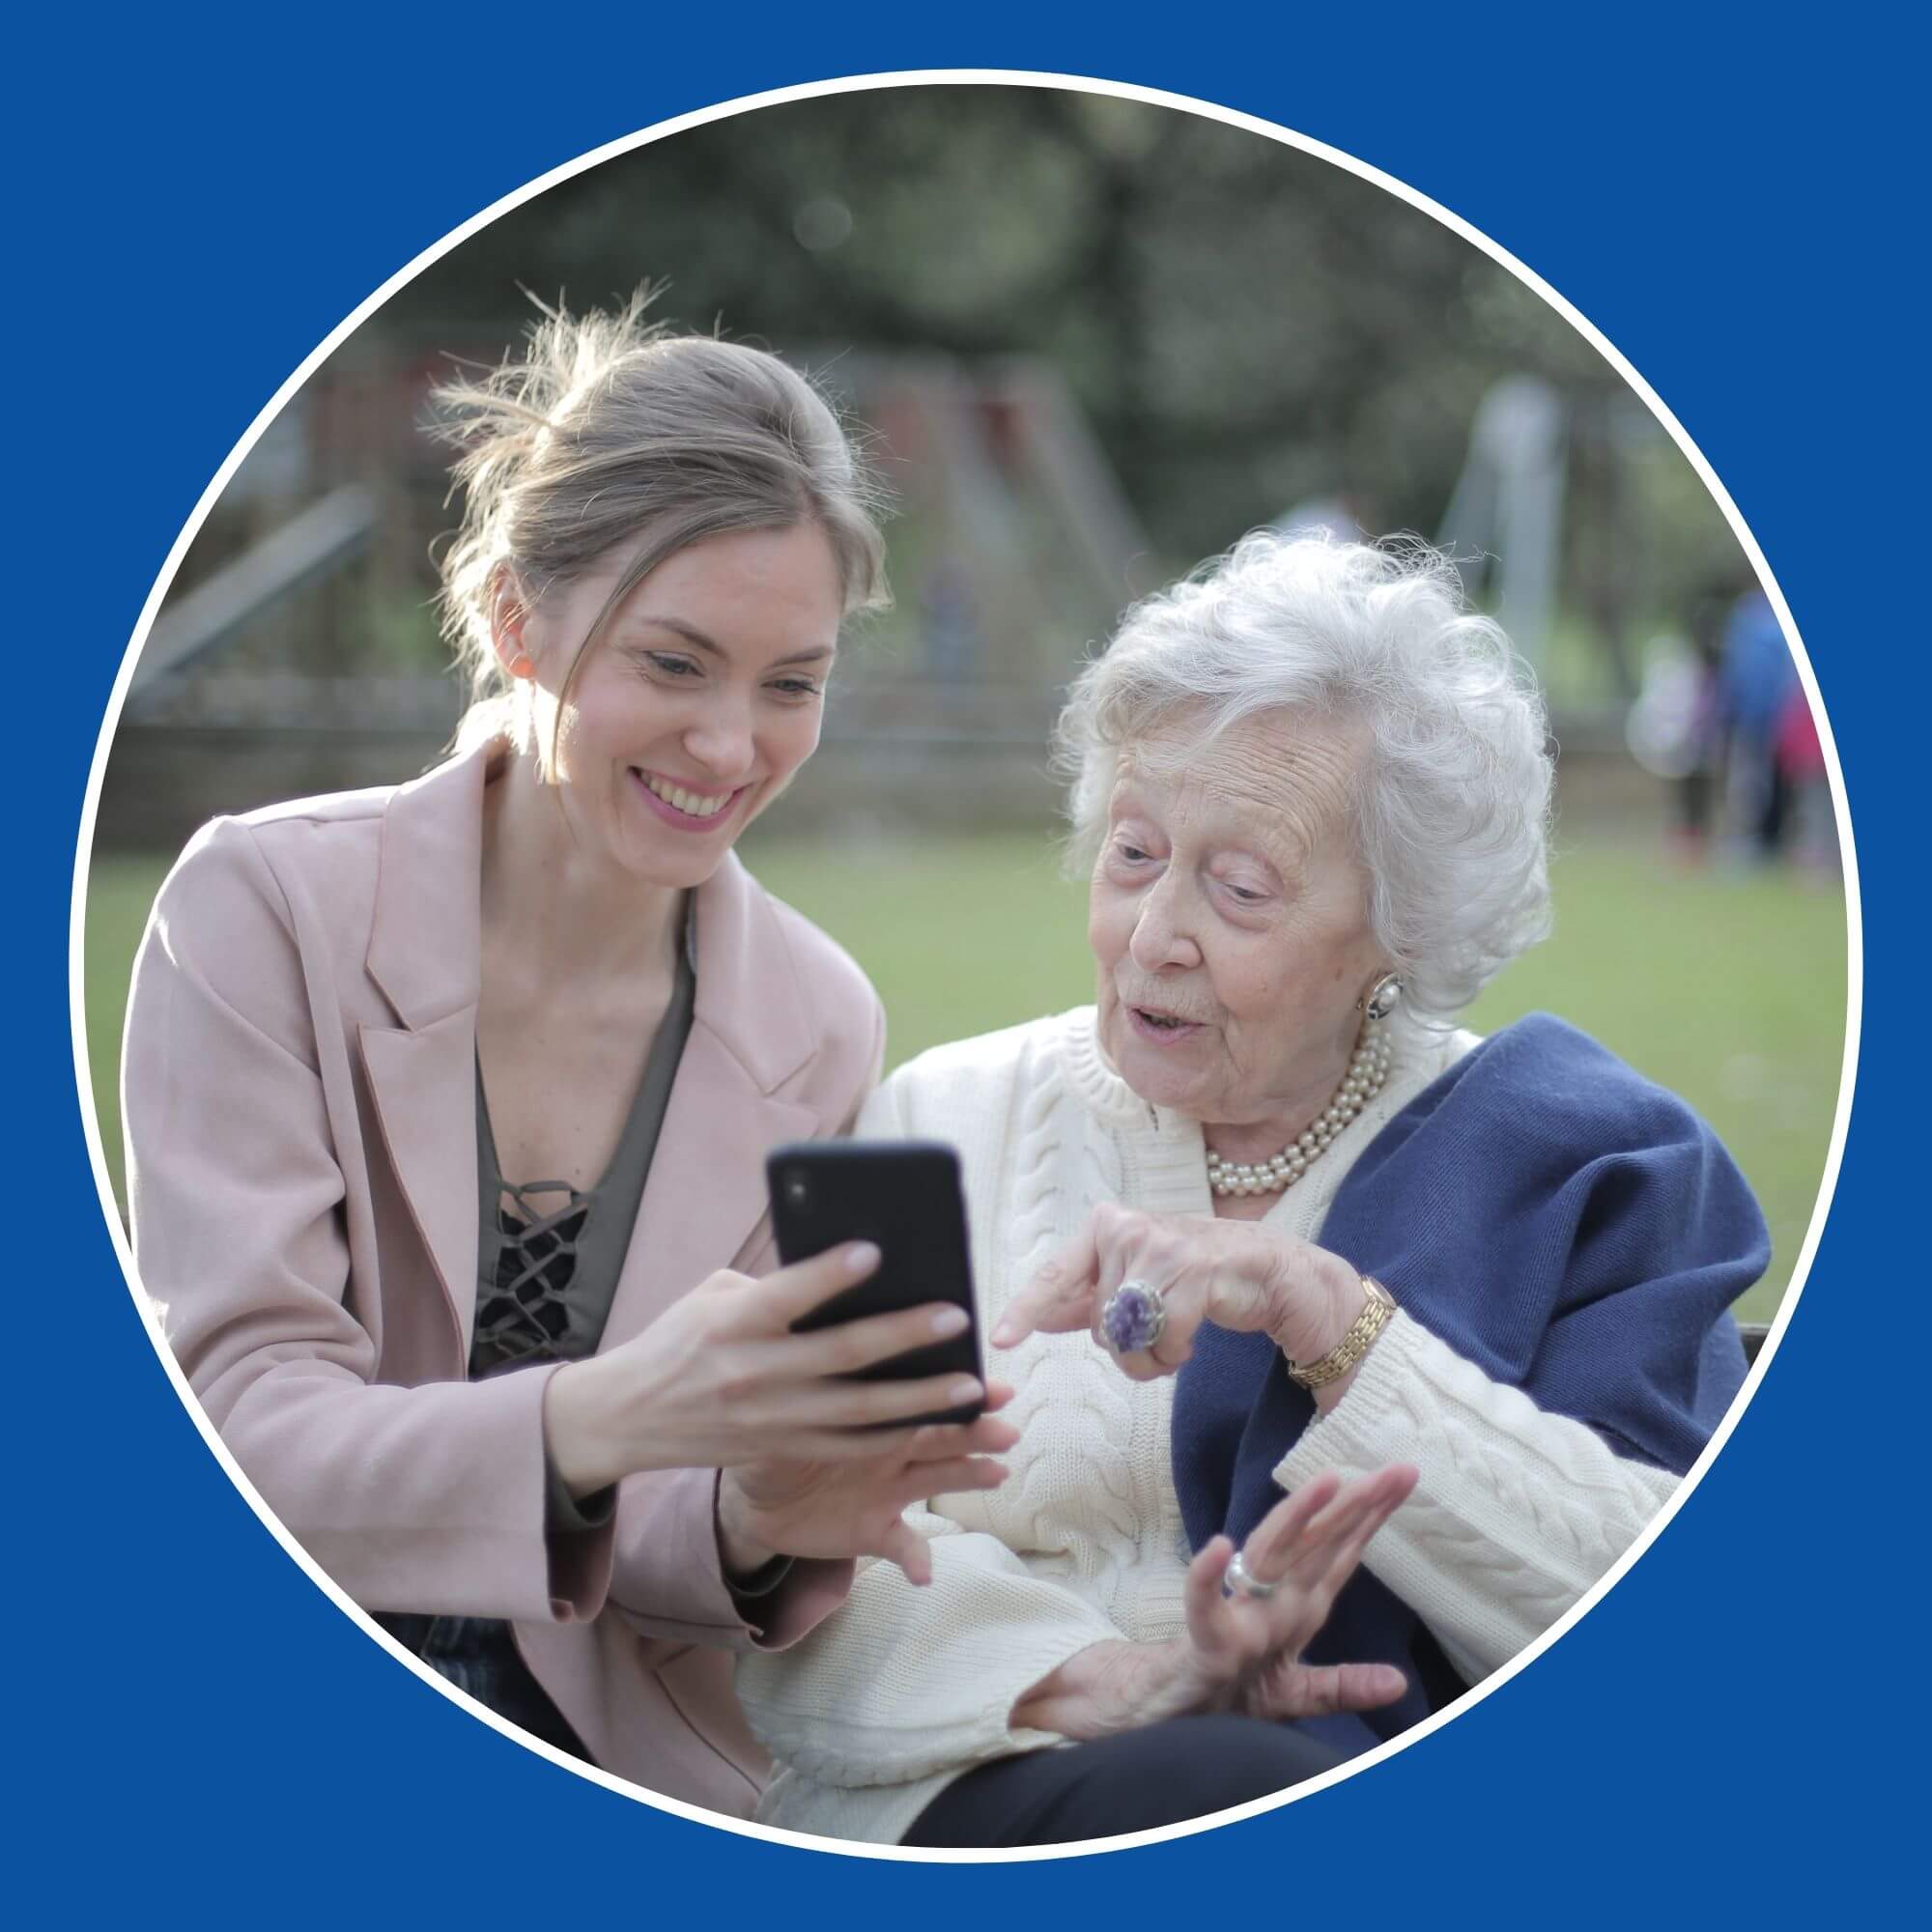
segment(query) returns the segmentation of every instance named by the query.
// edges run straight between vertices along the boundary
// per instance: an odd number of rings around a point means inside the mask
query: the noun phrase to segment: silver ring
[[[1264,1581],[1253,1577],[1246,1567],[1243,1553],[1237,1550],[1232,1559],[1224,1576],[1223,1594],[1228,1597],[1239,1596],[1259,1601],[1270,1597],[1278,1587],[1278,1583]]]
[[[1123,1282],[1102,1307],[1099,1326],[1102,1341],[1117,1356],[1152,1350],[1165,1331],[1167,1317],[1161,1291],[1144,1280],[1132,1279]]]

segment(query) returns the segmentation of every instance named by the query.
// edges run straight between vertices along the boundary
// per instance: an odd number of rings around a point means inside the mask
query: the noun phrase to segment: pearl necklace
[[[1368,1020],[1362,1028],[1347,1074],[1326,1107],[1296,1139],[1266,1162],[1226,1165],[1212,1149],[1207,1151],[1207,1174],[1211,1192],[1219,1198],[1280,1193],[1300,1179],[1309,1167],[1382,1088],[1389,1070],[1392,1053],[1378,1024]]]

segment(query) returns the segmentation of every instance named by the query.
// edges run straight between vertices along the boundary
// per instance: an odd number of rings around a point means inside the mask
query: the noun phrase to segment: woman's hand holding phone
[[[648,1469],[717,1466],[728,1472],[721,1499],[721,1525],[733,1568],[750,1569],[771,1555],[887,1555],[913,1573],[927,1570],[923,1542],[898,1520],[905,1506],[927,1494],[995,1486],[1005,1471],[979,1459],[1010,1445],[1018,1433],[989,1414],[975,1423],[913,1426],[908,1420],[981,1400],[979,1380],[953,1374],[906,1380],[853,1380],[855,1373],[962,1332],[969,1320],[956,1304],[937,1302],[796,1334],[792,1324],[874,1273],[881,1258],[875,1245],[853,1242],[780,1269],[761,1281],[722,1269],[627,1344],[554,1372],[545,1398],[546,1441],[553,1463],[575,1495],[589,1494],[632,1473]],[[984,1390],[988,1409],[1010,1392]]]
[[[992,1382],[986,1390],[986,1412],[972,1423],[933,1423],[918,1429],[903,1448],[856,1463],[769,1463],[724,1472],[719,1498],[720,1540],[729,1569],[747,1575],[780,1553],[808,1557],[877,1556],[895,1562],[915,1585],[931,1581],[932,1564],[924,1538],[902,1519],[905,1508],[937,1494],[994,1489],[1007,1478],[1006,1466],[990,1459],[1018,1440],[1018,1430],[991,1412],[1011,1399],[1011,1386]]]

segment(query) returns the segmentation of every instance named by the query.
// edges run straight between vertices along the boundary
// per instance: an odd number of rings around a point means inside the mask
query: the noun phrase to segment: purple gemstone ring
[[[1166,1328],[1167,1317],[1160,1290],[1142,1280],[1132,1278],[1122,1283],[1101,1309],[1100,1335],[1110,1350],[1118,1355],[1151,1350]]]

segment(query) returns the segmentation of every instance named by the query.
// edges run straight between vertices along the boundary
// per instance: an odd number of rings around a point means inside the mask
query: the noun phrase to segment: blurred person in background
[[[1681,768],[1677,781],[1677,836],[1681,852],[1694,863],[1708,856],[1724,770],[1721,683],[1721,605],[1708,597],[1700,602],[1693,619]]]
[[[1841,862],[1826,761],[1816,718],[1802,684],[1795,682],[1780,714],[1775,740],[1775,757],[1790,801],[1791,857],[1803,875],[1815,882],[1831,882],[1841,875]]]
[[[1755,1200],[1713,1132],[1681,1101],[1555,1017],[1535,1014],[1481,1040],[1456,1023],[1480,987],[1547,931],[1549,771],[1542,708],[1496,625],[1468,613],[1441,557],[1262,533],[1208,574],[1141,604],[1075,685],[1059,728],[1097,972],[1097,1005],[928,1052],[896,1070],[863,1110],[861,1134],[944,1137],[962,1151],[982,1315],[1010,1357],[1023,1439],[1005,1488],[927,1500],[935,1582],[917,1592],[888,1564],[863,1568],[848,1602],[793,1648],[740,1656],[745,1711],[781,1766],[757,1814],[769,1824],[874,1842],[955,1846],[1064,1842],[1152,1829],[1262,1797],[1329,1769],[1439,1710],[1547,1631],[1605,1575],[1669,1498],[1745,1379],[1730,1305],[1765,1268],[1770,1243]]]
[[[921,1581],[930,1559],[900,1513],[913,1497],[997,1482],[1007,1423],[854,1434],[972,1398],[952,1379],[859,1383],[838,1378],[964,1325],[943,1305],[794,1337],[792,1320],[877,1264],[861,1247],[772,1273],[760,1157],[772,1143],[843,1131],[879,1073],[884,1014],[866,978],[829,939],[757,889],[731,849],[812,753],[843,617],[882,597],[881,549],[867,484],[836,414],[806,380],[770,354],[647,326],[642,297],[616,314],[547,314],[521,359],[440,392],[466,514],[442,565],[445,619],[476,692],[453,757],[415,781],[218,818],[196,836],[160,892],[133,977],[123,1077],[137,1273],[208,1415],[268,1507],[348,1594],[441,1676],[547,1743],[663,1793],[732,1814],[750,1810],[767,1766],[732,1703],[728,1649],[790,1644],[842,1598],[856,1554],[884,1556]]]
[[[1626,742],[1636,762],[1671,787],[1669,839],[1686,864],[1700,864],[1708,854],[1723,773],[1723,735],[1719,636],[1725,606],[1721,598],[1706,597],[1694,609],[1690,645],[1667,634],[1654,639],[1646,654],[1642,687],[1626,719]]]
[[[1753,582],[1734,602],[1723,627],[1719,681],[1725,732],[1731,833],[1740,850],[1763,864],[1776,860],[1783,847],[1790,795],[1786,769],[1778,754],[1778,735],[1791,696],[1803,694],[1782,630],[1763,589]]]

